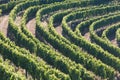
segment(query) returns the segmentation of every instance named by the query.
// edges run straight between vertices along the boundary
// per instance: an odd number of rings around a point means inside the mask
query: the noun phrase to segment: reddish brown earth
[[[60,35],[62,35],[62,26],[60,25],[56,27],[55,28],[56,32]]]
[[[41,22],[41,23],[45,29],[48,29],[48,25],[47,21],[45,21]]]
[[[91,41],[90,37],[90,33],[88,32],[84,34],[84,37],[89,41]]]
[[[116,39],[112,39],[114,40],[111,40],[111,43],[116,46],[118,46],[117,40]]]
[[[29,20],[27,24],[26,23],[27,28],[29,31],[30,32],[35,36],[36,23],[36,21],[34,17],[33,19]]]
[[[16,17],[15,22],[18,27],[21,25],[21,20],[24,13],[24,11],[22,11],[18,13]]]
[[[48,21],[50,17],[51,16],[47,14],[43,16],[41,20],[41,23],[44,28],[44,29],[48,30],[48,22],[50,21]]]
[[[9,15],[4,15],[0,17],[0,32],[2,32],[6,37],[7,35],[8,23]]]
[[[20,26],[22,17],[21,16],[17,16],[15,20],[15,24],[18,26]]]
[[[5,15],[0,16],[0,32],[2,32],[6,37],[7,35],[8,29],[8,25],[9,15],[7,14]],[[12,63],[9,64],[12,65],[14,68],[15,66],[15,71],[20,73],[24,75],[25,75],[26,72],[24,71],[26,70],[19,67],[17,67]],[[15,21],[15,23],[19,26],[21,21],[21,17],[19,16],[18,16]],[[27,80],[33,79],[32,78],[28,73],[28,77]]]

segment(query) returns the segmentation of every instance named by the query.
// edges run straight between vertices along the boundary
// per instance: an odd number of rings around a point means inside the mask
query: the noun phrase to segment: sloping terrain
[[[108,1],[102,0],[101,1],[95,0],[75,0],[77,1],[71,0],[17,0],[15,1],[10,1],[6,2],[0,1],[0,76],[0,80],[120,80],[120,40],[120,11],[120,4],[119,0],[106,0]]]

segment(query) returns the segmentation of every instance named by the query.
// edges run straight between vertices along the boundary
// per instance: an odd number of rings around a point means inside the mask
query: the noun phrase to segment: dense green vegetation
[[[4,1],[0,1],[0,80],[120,80],[120,47],[119,49],[120,43],[120,22],[119,24],[120,18],[120,4],[119,0],[8,0]]]

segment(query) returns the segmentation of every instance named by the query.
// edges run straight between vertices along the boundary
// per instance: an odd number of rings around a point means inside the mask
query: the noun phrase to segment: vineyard
[[[120,80],[120,0],[0,0],[0,80]]]

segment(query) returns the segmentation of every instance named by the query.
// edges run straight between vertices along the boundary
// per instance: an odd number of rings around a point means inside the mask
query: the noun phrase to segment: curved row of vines
[[[12,1],[0,2],[0,80],[120,80],[120,22],[120,4],[119,0],[108,0],[104,1],[92,0],[52,0],[10,0]]]

